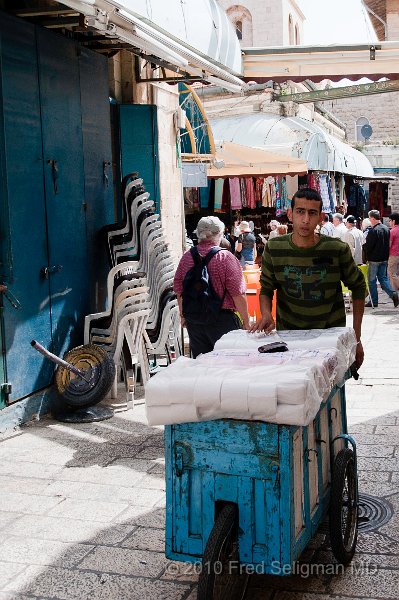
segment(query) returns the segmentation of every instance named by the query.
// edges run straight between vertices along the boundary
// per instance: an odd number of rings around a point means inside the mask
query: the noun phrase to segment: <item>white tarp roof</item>
[[[80,12],[86,16],[86,24],[107,36],[118,38],[124,42],[132,45],[184,69],[194,75],[198,75],[209,81],[222,85],[220,81],[212,81],[213,77],[242,88],[246,86],[238,77],[243,73],[241,49],[234,29],[226,14],[216,0],[164,0],[63,0],[63,4]]]
[[[374,173],[373,168],[368,159],[365,155],[330,135],[315,123],[296,117],[283,117],[262,113],[248,114],[210,120],[214,137],[217,139],[271,151],[305,160],[309,170],[330,171],[338,172],[359,177],[372,177]]]

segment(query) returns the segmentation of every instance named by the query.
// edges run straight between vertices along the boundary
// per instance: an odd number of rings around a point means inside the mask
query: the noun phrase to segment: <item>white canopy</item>
[[[266,151],[224,141],[220,143],[216,141],[216,161],[211,162],[208,172],[208,177],[216,178],[246,176],[287,175],[295,175],[307,173],[307,167],[306,162],[300,159],[287,156],[282,156],[273,152]],[[217,161],[221,166],[216,167]]]
[[[85,22],[86,26],[98,31],[107,37],[114,38],[140,49],[186,71],[195,76],[220,85],[226,82],[237,91],[245,87],[245,83],[238,78],[243,72],[241,50],[235,31],[226,14],[216,0],[169,0],[163,2],[159,0],[63,0],[63,4],[82,13],[86,17]]]
[[[211,125],[215,139],[232,142],[246,146],[262,149],[305,160],[309,170],[336,172],[367,178],[374,175],[373,168],[365,155],[330,135],[315,123],[296,117],[282,117],[261,113],[257,113],[211,120]]]

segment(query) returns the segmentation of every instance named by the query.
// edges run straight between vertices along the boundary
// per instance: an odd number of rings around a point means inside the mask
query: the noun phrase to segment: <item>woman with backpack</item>
[[[219,248],[225,226],[218,217],[202,217],[197,226],[198,245],[183,254],[178,266],[174,280],[174,290],[177,296],[182,326],[187,328],[192,354],[195,359],[200,354],[212,351],[217,340],[230,331],[242,328],[249,329],[249,318],[245,293],[246,289],[241,267],[237,259],[230,251]]]
[[[255,236],[251,230],[248,222],[242,221],[239,226],[240,228],[240,235],[236,244],[236,255],[240,262],[242,268],[245,269],[247,265],[252,266],[255,264],[256,252],[256,240]]]

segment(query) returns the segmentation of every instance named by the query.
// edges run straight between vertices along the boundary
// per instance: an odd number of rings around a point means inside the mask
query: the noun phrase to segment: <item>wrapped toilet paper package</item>
[[[225,418],[248,420],[257,420],[290,425],[307,425],[314,419],[322,402],[327,398],[333,386],[342,380],[346,371],[354,361],[356,348],[355,332],[350,328],[335,328],[326,330],[285,331],[275,335],[252,334],[239,330],[228,333],[217,342],[214,351],[200,356],[196,360],[181,357],[150,379],[146,387],[146,412],[149,425],[158,425]],[[289,351],[263,354],[258,352],[258,347],[266,343],[281,340],[286,341]]]

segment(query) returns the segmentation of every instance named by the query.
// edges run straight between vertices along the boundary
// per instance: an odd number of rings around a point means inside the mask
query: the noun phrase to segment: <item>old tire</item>
[[[334,462],[332,475],[330,509],[329,514],[330,541],[333,553],[338,562],[344,565],[349,564],[353,557],[356,549],[357,537],[358,499],[354,454],[352,450],[346,448],[339,451]]]
[[[248,581],[248,575],[240,574],[238,544],[238,512],[236,504],[226,504],[222,509],[217,517],[213,528],[207,542],[202,561],[202,568],[198,583],[197,600],[240,600],[244,597]]]
[[[82,408],[92,406],[101,401],[107,394],[111,388],[115,375],[115,365],[112,359],[103,348],[92,344],[79,346],[67,352],[64,356],[65,360],[86,373],[87,382],[64,367],[58,367],[55,374],[55,384],[60,395],[68,406],[74,408]]]

